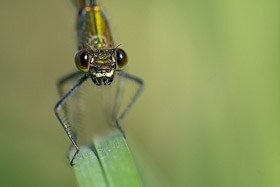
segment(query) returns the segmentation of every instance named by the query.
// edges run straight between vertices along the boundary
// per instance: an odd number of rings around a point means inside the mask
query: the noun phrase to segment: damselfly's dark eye
[[[76,54],[75,58],[75,62],[76,66],[80,71],[84,72],[88,72],[89,70],[90,57],[87,51],[85,50],[81,50]]]
[[[125,68],[127,64],[128,59],[126,54],[125,51],[119,48],[117,49],[116,50],[117,66],[117,70],[121,70]]]

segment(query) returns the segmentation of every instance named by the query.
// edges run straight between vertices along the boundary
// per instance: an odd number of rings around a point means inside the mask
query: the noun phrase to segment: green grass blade
[[[139,178],[131,155],[125,140],[121,134],[117,133],[109,136],[105,139],[100,140],[95,140],[93,143],[93,147],[82,147],[74,162],[74,172],[77,178],[78,183],[80,187],[94,187],[96,186],[101,187],[105,186],[116,187],[132,187],[130,186],[136,187],[140,186]]]
[[[86,147],[81,147],[80,151],[75,160],[73,168],[74,168],[74,172],[76,176],[78,183],[80,187],[106,187],[108,186],[104,175],[103,170],[98,159],[95,154],[92,150]]]
[[[138,175],[131,155],[125,140],[121,134],[116,134],[103,141],[96,141],[95,144],[96,151],[102,166],[107,180],[110,186],[131,187],[135,187],[140,186]]]

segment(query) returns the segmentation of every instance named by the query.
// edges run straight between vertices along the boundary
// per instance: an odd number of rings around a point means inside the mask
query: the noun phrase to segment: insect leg
[[[57,87],[59,95],[61,98],[64,94],[66,89],[67,90],[70,88],[64,88],[65,85],[70,81],[75,81],[76,79],[77,78],[83,74],[82,72],[78,71],[76,72],[74,72],[67,75],[61,78],[58,82]],[[73,135],[74,137],[75,135],[75,129],[72,123],[71,127]],[[68,149],[67,154],[68,156],[73,146],[73,144],[71,144]],[[63,107],[64,113],[67,114],[67,108],[65,107]],[[67,116],[66,117],[67,119]]]
[[[142,91],[144,86],[144,82],[139,78],[133,75],[127,73],[123,71],[122,72],[118,72],[120,76],[131,80],[138,84],[139,86],[133,97],[126,107],[124,111],[121,113],[120,117],[116,120],[116,124],[118,128],[121,132],[124,137],[125,137],[125,134],[120,124],[121,120],[122,120],[133,105],[139,96]],[[116,98],[120,97],[118,95],[120,92],[118,87],[117,96]]]
[[[63,92],[63,87],[67,82],[72,80],[77,77],[83,74],[82,72],[78,71],[67,75],[63,77],[59,80],[57,85],[60,98],[64,93]]]
[[[65,93],[57,103],[54,108],[55,114],[60,122],[64,129],[67,134],[67,135],[74,146],[76,150],[75,154],[74,155],[71,160],[70,165],[73,166],[73,162],[75,158],[79,151],[79,147],[76,142],[72,136],[72,135],[68,129],[68,128],[67,124],[63,121],[62,116],[60,116],[58,112],[59,110],[63,105],[66,101],[69,96],[85,81],[88,77],[88,75],[84,75],[83,77],[79,79],[77,83],[67,92]],[[73,76],[69,75],[67,79],[67,77],[58,83],[61,83],[61,86],[63,86],[63,82],[65,82],[71,78],[73,78]]]

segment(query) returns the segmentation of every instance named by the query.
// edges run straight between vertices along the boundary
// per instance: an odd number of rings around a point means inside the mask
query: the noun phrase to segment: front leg
[[[116,121],[117,128],[120,130],[124,138],[126,138],[125,134],[122,128],[120,123],[127,113],[131,108],[139,96],[142,91],[144,86],[144,82],[139,78],[133,75],[127,73],[123,71],[124,72],[118,72],[119,76],[129,79],[135,82],[139,86],[133,97],[124,110],[121,114],[119,118]],[[117,106],[116,102],[117,104],[118,100],[117,102],[118,97],[119,99],[120,89],[118,84],[117,94],[116,98],[117,98],[115,102],[115,106]],[[114,110],[114,112],[115,114],[112,115],[116,115],[117,113],[118,112]]]
[[[88,75],[84,75],[83,77],[79,79],[77,83],[68,91],[65,93],[57,103],[54,108],[55,114],[63,127],[67,135],[74,146],[76,150],[76,151],[74,155],[71,160],[70,165],[73,166],[73,162],[75,158],[79,151],[79,147],[76,142],[75,139],[72,134],[69,130],[66,121],[64,121],[62,117],[59,113],[59,110],[64,107],[63,106],[70,95],[72,95],[75,90],[88,78]],[[62,86],[68,81],[72,79],[78,75],[74,74],[71,75],[63,79],[59,82],[59,91],[61,91]],[[71,126],[70,123],[69,125]]]

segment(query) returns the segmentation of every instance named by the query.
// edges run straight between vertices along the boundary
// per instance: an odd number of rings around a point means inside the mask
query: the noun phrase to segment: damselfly
[[[84,105],[89,102],[84,102],[82,98],[79,94],[81,89],[89,89],[93,88],[98,90],[100,87],[106,92],[112,92],[110,88],[117,80],[113,81],[117,77],[118,81],[115,95],[114,106],[112,110],[111,120],[113,120],[116,126],[121,132],[125,136],[120,124],[120,123],[136,100],[143,88],[143,81],[137,77],[123,71],[127,64],[127,56],[125,51],[115,46],[105,14],[100,5],[97,4],[96,0],[77,0],[78,10],[77,21],[76,26],[78,38],[78,51],[75,57],[75,64],[79,71],[68,75],[62,78],[58,83],[58,88],[61,98],[57,103],[54,110],[57,117],[63,127],[76,150],[76,151],[70,163],[72,165],[75,158],[79,151],[79,146],[76,139],[83,139],[83,134],[77,133],[78,120],[74,121],[74,115],[78,118],[85,109]],[[119,103],[121,83],[120,79],[125,79],[137,84],[137,88],[132,97],[122,111],[119,111]],[[64,94],[63,90],[66,84],[72,84]],[[90,111],[90,115],[95,115],[94,111]],[[89,87],[85,87],[86,83],[91,85]],[[95,125],[93,120],[90,125]],[[105,97],[105,103],[109,102]],[[90,93],[88,97],[92,97]],[[118,112],[120,115],[116,116]]]

